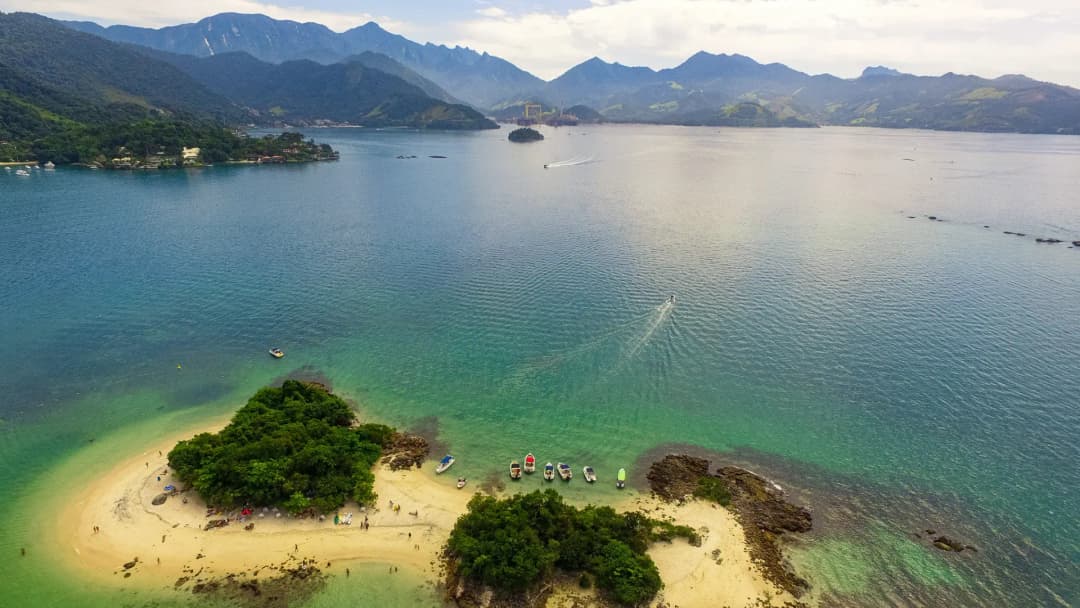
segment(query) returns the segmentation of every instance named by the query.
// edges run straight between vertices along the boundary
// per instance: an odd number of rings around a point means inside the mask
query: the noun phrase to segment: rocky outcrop
[[[787,502],[780,488],[764,478],[742,468],[730,466],[723,467],[714,473],[709,473],[709,460],[685,455],[669,455],[651,466],[647,478],[654,493],[668,500],[682,500],[690,498],[704,476],[711,476],[723,481],[731,495],[731,507],[743,528],[752,558],[758,562],[766,578],[798,598],[811,587],[806,580],[797,575],[783,556],[780,544],[781,535],[790,532],[800,533],[810,531],[812,524],[812,514],[805,508]]]
[[[691,497],[698,485],[699,480],[709,474],[709,461],[703,458],[699,458],[687,455],[668,455],[662,460],[653,464],[650,468],[647,477],[652,491],[666,500],[681,500]]]
[[[191,594],[203,596],[203,602],[221,603],[246,608],[283,608],[299,604],[317,593],[325,585],[326,576],[315,566],[313,561],[305,560],[297,565],[266,566],[262,569],[279,571],[276,576],[249,576],[245,573],[231,574],[213,578],[198,578],[197,573],[180,578],[173,587],[180,590],[191,581]]]
[[[392,437],[389,445],[384,448],[384,453],[381,462],[386,465],[392,470],[399,470],[417,468],[427,459],[430,452],[428,441],[422,437],[405,433],[396,432]]]
[[[978,551],[976,547],[954,539],[943,534],[938,534],[936,530],[927,528],[924,532],[926,538],[932,546],[940,550],[960,553],[965,551],[976,552]],[[924,534],[916,532],[915,537],[919,539],[924,539]]]
[[[459,576],[450,564],[446,581],[447,597],[457,608],[545,608],[554,591],[558,588],[566,589],[577,587],[577,579],[566,575],[556,574],[544,582],[518,593],[499,592],[491,588]],[[574,600],[573,608],[616,608],[616,604],[606,600],[601,596],[594,595],[580,601]]]

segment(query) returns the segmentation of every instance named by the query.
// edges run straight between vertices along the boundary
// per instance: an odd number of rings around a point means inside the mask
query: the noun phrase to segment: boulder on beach
[[[161,493],[154,497],[151,502],[153,506],[159,506],[165,503],[169,495],[165,493]]]

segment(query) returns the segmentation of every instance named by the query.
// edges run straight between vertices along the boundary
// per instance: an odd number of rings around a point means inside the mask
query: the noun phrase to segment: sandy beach
[[[247,521],[208,531],[203,529],[209,518],[205,504],[193,491],[170,497],[159,507],[150,502],[169,484],[180,485],[168,468],[166,456],[177,440],[192,436],[189,431],[149,446],[111,468],[106,474],[89,480],[54,514],[49,541],[71,573],[104,584],[170,589],[183,577],[204,579],[257,571],[271,564],[309,560],[330,576],[342,576],[352,563],[378,563],[409,570],[434,583],[440,578],[438,555],[457,517],[464,512],[474,489],[456,490],[453,475],[436,477],[432,468],[395,472],[381,466],[376,472],[377,506],[364,509],[356,505],[345,505],[340,514],[353,513],[352,525],[333,525],[333,513],[325,520],[299,519],[260,510]],[[791,598],[766,581],[751,563],[740,526],[730,512],[707,503],[665,504],[655,498],[635,496],[614,506],[621,509],[643,509],[654,517],[669,516],[682,523],[706,530],[702,547],[694,547],[683,541],[656,544],[650,551],[666,584],[658,599],[670,606],[748,605],[769,597],[776,606]],[[123,565],[137,559],[138,564],[126,570]],[[244,530],[246,523],[255,523],[254,530]],[[549,605],[559,605],[558,595]],[[366,516],[370,526],[361,525]]]

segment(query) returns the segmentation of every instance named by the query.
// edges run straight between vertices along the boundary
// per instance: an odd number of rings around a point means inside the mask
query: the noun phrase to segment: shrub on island
[[[533,588],[559,570],[568,574],[580,574],[579,582],[594,579],[598,588],[609,593],[614,600],[623,605],[639,605],[653,598],[662,585],[656,565],[645,552],[651,542],[681,536],[696,541],[696,533],[689,527],[653,520],[638,512],[618,513],[610,507],[587,506],[580,509],[564,503],[558,492],[547,490],[512,496],[502,500],[478,494],[470,500],[467,513],[459,518],[447,542],[447,556],[451,561],[453,576],[489,587],[505,594],[519,594]]]
[[[354,413],[342,399],[318,384],[287,380],[278,388],[271,387],[260,389],[218,434],[204,433],[178,443],[168,454],[169,463],[181,481],[193,487],[208,503],[227,507],[280,505],[295,514],[307,511],[328,512],[337,509],[350,499],[362,503],[375,502],[373,469],[394,430],[379,424],[357,425]]]
[[[508,136],[509,141],[517,143],[540,141],[544,139],[544,136],[539,132],[530,128],[519,128],[510,132]]]

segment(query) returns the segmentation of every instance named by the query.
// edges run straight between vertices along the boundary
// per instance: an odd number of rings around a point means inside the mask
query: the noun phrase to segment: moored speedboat
[[[30,174],[27,170],[23,169],[19,169],[15,171],[15,175],[22,177],[26,177],[31,175]]]
[[[454,464],[455,460],[453,456],[448,454],[441,459],[435,470],[436,474],[440,474],[444,472],[450,468]]]
[[[589,466],[585,466],[583,469],[583,476],[586,482],[590,483],[594,483],[596,480],[596,476],[593,467]]]
[[[626,472],[625,468],[620,468],[617,475],[616,487],[619,489],[625,488]]]
[[[525,458],[524,463],[524,473],[531,474],[535,472],[536,466],[536,460],[533,454],[529,453]]]
[[[279,359],[284,356],[284,352],[280,348],[274,347],[269,350],[269,354],[273,357]]]
[[[545,464],[543,473],[545,480],[550,481],[554,480],[555,474],[554,469],[554,465],[550,462]]]
[[[456,486],[458,489],[462,489],[466,485],[467,481],[468,480],[464,477],[459,477],[457,481]]]
[[[558,471],[560,476],[562,480],[566,481],[570,481],[572,477],[572,472],[571,468],[568,464],[562,463],[558,463]]]
[[[510,467],[510,478],[513,480],[517,480],[521,478],[522,472],[521,465],[516,460],[511,462]]]

